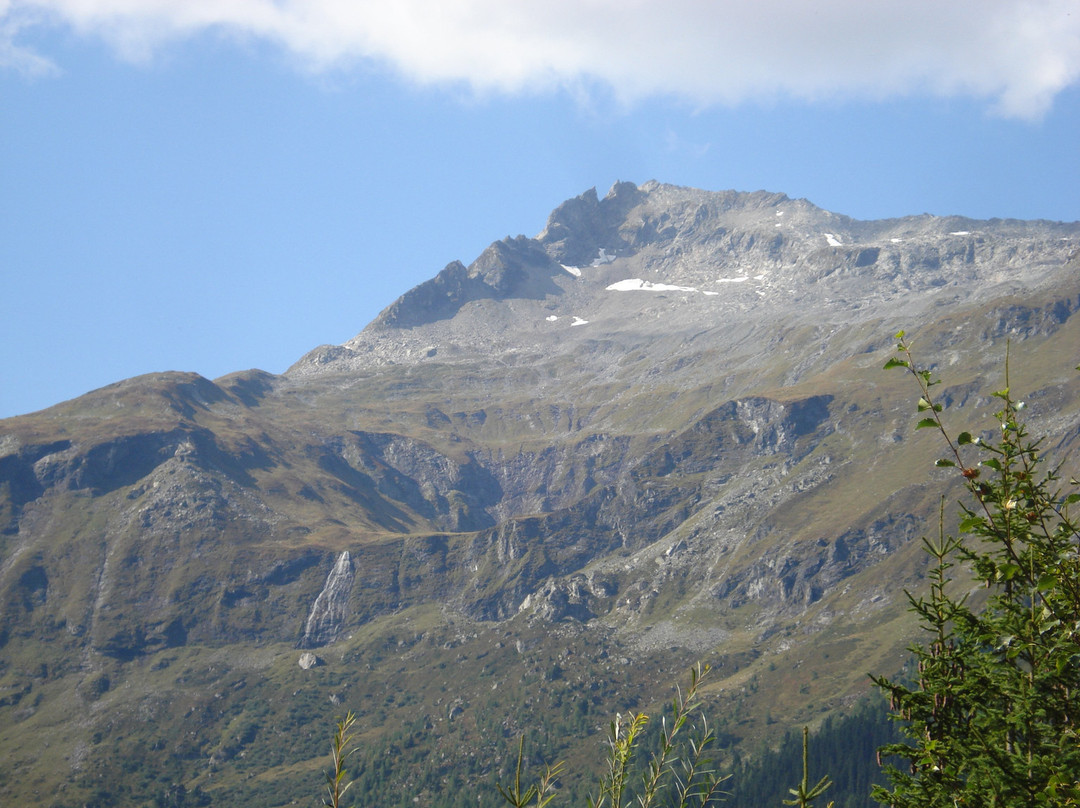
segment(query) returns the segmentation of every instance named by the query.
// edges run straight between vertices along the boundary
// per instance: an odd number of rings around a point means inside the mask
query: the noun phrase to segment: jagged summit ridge
[[[1039,286],[1072,255],[1080,241],[1080,224],[924,216],[865,222],[821,209],[807,201],[769,192],[704,191],[649,181],[641,186],[620,181],[601,199],[593,188],[557,206],[536,238],[520,236],[495,242],[467,267],[456,260],[430,280],[403,295],[345,346],[321,346],[290,369],[292,375],[355,370],[373,363],[448,360],[483,354],[494,348],[551,354],[602,334],[637,332],[643,340],[662,333],[713,327],[717,321],[775,318],[794,320],[917,318],[924,307]]]
[[[537,238],[551,257],[564,265],[578,266],[587,265],[596,258],[601,249],[615,251],[617,246],[623,246],[619,230],[625,221],[628,213],[646,197],[647,192],[628,182],[617,182],[602,201],[598,197],[595,188],[565,202],[553,211],[544,230]]]
[[[451,318],[467,303],[482,299],[501,300],[512,297],[543,300],[547,295],[557,295],[561,291],[552,279],[560,273],[561,267],[533,240],[520,236],[491,244],[468,268],[459,261],[453,261],[434,278],[409,291],[381,313],[372,324],[373,328],[409,328]]]

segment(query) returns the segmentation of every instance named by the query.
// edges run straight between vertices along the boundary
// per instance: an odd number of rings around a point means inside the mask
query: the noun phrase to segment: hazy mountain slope
[[[547,726],[548,743],[569,755],[612,711],[666,697],[666,683],[698,657],[718,665],[710,696],[726,739],[747,748],[773,726],[818,719],[866,691],[866,671],[896,671],[910,630],[901,590],[920,586],[919,537],[938,506],[933,435],[912,433],[911,391],[901,376],[880,371],[899,327],[916,336],[918,353],[940,365],[949,417],[969,429],[983,424],[1011,340],[1013,389],[1026,390],[1035,425],[1052,433],[1056,456],[1067,459],[1080,441],[1080,294],[1079,225],[929,217],[862,223],[786,197],[619,183],[603,200],[591,191],[558,207],[539,237],[497,241],[468,267],[457,262],[400,298],[346,345],[317,347],[281,377],[250,370],[213,381],[175,372],[127,380],[42,412],[0,422],[0,797],[30,804],[129,804],[184,791],[188,802],[277,805],[314,794],[329,719],[349,707],[362,715],[368,787],[394,783],[393,800],[466,791],[491,774],[521,728]],[[296,664],[304,648],[326,663],[304,671]]]

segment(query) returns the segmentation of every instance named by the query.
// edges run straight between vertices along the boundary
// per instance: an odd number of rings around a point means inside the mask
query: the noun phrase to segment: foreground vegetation
[[[892,789],[877,788],[875,798],[895,808],[944,808],[957,805],[1000,806],[1074,805],[1080,796],[1080,600],[1080,524],[1068,511],[1080,495],[1061,491],[1057,469],[1043,470],[1043,439],[1031,439],[1021,416],[1024,405],[1009,389],[1008,359],[1004,387],[991,395],[1000,403],[991,431],[958,433],[954,438],[944,423],[934,388],[940,383],[928,369],[918,367],[901,331],[895,356],[886,367],[908,370],[920,387],[918,428],[936,429],[943,436],[948,452],[936,465],[959,472],[971,497],[962,507],[958,536],[940,530],[937,539],[923,539],[933,563],[929,593],[908,598],[930,640],[912,648],[918,668],[914,683],[877,678],[908,741],[887,746],[882,752],[900,759],[908,767],[888,766]],[[958,569],[986,594],[975,596],[970,585],[952,583]]]

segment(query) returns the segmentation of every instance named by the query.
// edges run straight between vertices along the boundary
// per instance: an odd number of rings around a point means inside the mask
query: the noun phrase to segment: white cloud
[[[164,42],[208,30],[272,40],[314,69],[347,66],[361,59],[382,62],[421,83],[464,82],[477,91],[515,92],[558,87],[577,89],[599,81],[626,102],[657,94],[672,95],[700,105],[731,104],[760,99],[880,98],[900,94],[970,95],[990,100],[1001,114],[1036,118],[1050,107],[1056,94],[1080,78],[1080,12],[1074,0],[792,0],[547,0],[135,0],[0,0],[0,62],[45,60],[17,42],[28,37],[26,24],[61,24],[108,41],[129,59],[147,58]]]

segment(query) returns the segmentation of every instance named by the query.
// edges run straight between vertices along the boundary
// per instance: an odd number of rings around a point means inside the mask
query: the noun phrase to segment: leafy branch
[[[333,771],[325,774],[327,794],[322,803],[329,808],[343,808],[342,801],[346,793],[353,784],[352,780],[346,784],[347,770],[345,765],[348,757],[355,752],[356,748],[349,749],[355,738],[352,728],[357,720],[354,713],[350,711],[341,719],[337,722],[331,745]]]
[[[935,465],[957,469],[973,501],[961,504],[958,536],[946,535],[942,514],[938,540],[922,539],[932,563],[929,594],[917,598],[908,592],[909,604],[934,640],[911,648],[917,662],[917,679],[912,685],[875,676],[874,682],[889,695],[892,708],[910,742],[883,747],[882,753],[908,761],[909,771],[887,768],[893,789],[876,788],[874,798],[897,808],[950,808],[955,805],[1075,805],[1078,793],[1080,705],[1075,697],[1080,688],[1080,526],[1068,512],[1080,494],[1059,490],[1059,467],[1043,471],[1042,440],[1030,438],[1022,414],[1026,406],[1011,395],[1007,355],[1004,387],[991,395],[1000,402],[993,434],[977,437],[962,431],[953,438],[942,417],[943,406],[933,394],[940,381],[916,363],[904,332],[899,332],[895,354],[884,366],[909,371],[919,387],[916,429],[933,428],[942,436],[949,453]],[[982,606],[974,609],[966,594],[956,597],[949,591],[951,569],[962,565],[988,593]]]

